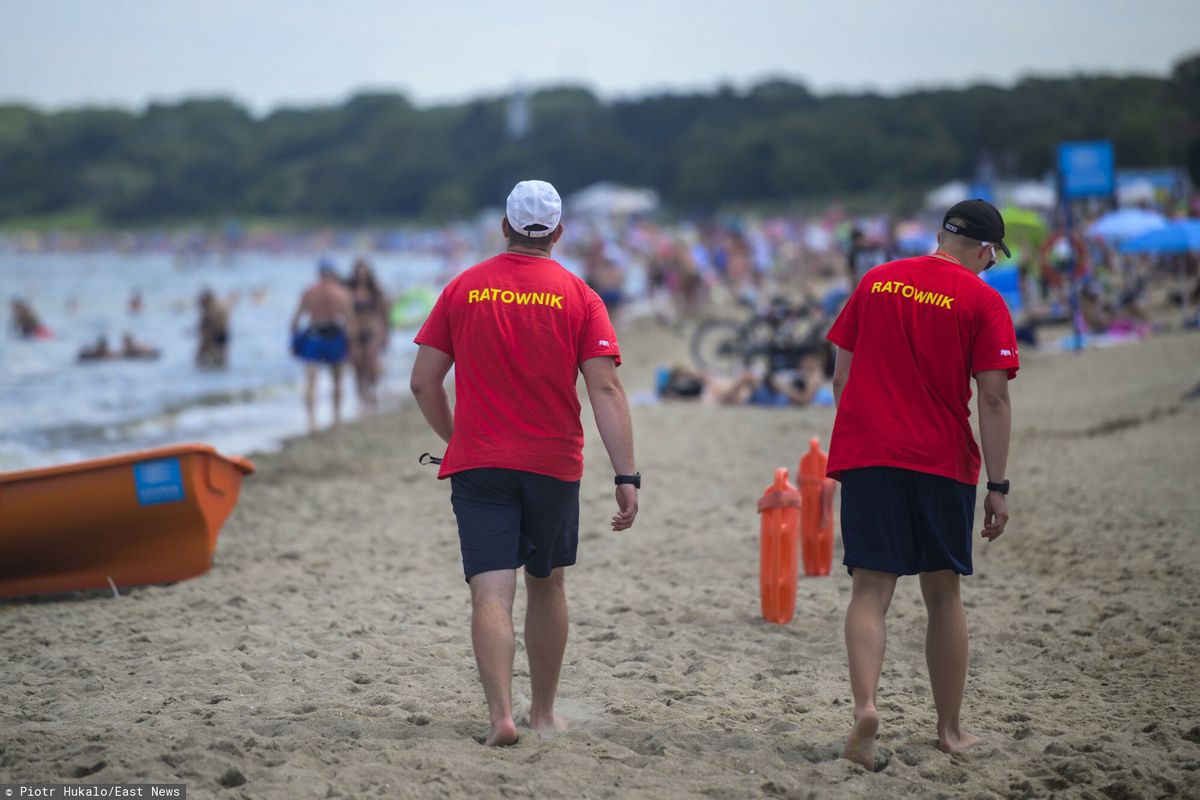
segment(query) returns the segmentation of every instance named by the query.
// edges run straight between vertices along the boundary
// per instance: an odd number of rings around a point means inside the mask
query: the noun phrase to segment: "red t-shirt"
[[[590,358],[610,356],[620,365],[618,343],[604,304],[592,289],[552,259],[508,253],[487,260],[465,271],[447,284],[414,342],[447,353],[455,362],[454,430],[439,473],[440,479],[467,469],[490,467],[529,471],[567,481],[579,480],[583,473],[581,408],[576,387],[580,364]]]
[[[976,372],[1005,369],[1012,380],[1019,366],[1017,343],[1010,313],[998,293],[965,267],[940,257],[926,256],[885,263],[867,272],[830,331],[827,339],[854,354],[848,380],[839,403],[830,445],[828,475],[837,478],[841,470],[873,466],[897,467],[947,477],[971,485],[977,484],[981,458],[969,421],[970,379]]]

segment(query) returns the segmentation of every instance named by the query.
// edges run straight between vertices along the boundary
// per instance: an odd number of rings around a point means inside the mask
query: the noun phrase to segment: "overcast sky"
[[[1009,84],[1021,76],[1103,72],[1166,75],[1179,57],[1200,52],[1200,0],[828,0],[637,0],[559,0],[543,3],[516,0],[417,2],[402,0],[0,0],[0,100],[28,102],[46,108],[104,104],[139,108],[149,101],[218,95],[233,97],[261,112],[280,106],[336,103],[360,89],[400,90],[422,105],[563,82],[586,85],[608,98],[667,90],[710,89],[723,81],[742,87],[771,75],[801,80],[819,92],[869,89],[890,93],[915,87],[960,86],[980,80]]]

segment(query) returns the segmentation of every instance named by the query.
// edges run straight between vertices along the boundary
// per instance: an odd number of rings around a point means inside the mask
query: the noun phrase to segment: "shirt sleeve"
[[[1019,355],[1015,332],[1011,315],[1005,303],[998,293],[990,289],[986,292],[978,320],[978,326],[972,347],[970,374],[991,370],[1007,370],[1009,380],[1014,379],[1019,368]]]
[[[859,325],[860,289],[855,289],[828,333],[826,337],[832,343],[848,351],[854,352]],[[860,287],[864,284],[860,283]]]
[[[578,348],[578,360],[580,364],[589,359],[604,356],[613,357],[617,366],[622,365],[617,338],[605,305],[593,289],[588,288],[586,292],[587,303],[585,320]]]
[[[447,303],[446,296],[449,286],[439,296],[427,319],[413,341],[419,345],[427,345],[447,354],[453,359],[454,353],[447,310]]]

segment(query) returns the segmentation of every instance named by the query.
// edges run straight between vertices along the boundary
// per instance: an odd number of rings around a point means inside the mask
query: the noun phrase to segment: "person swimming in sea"
[[[196,364],[203,368],[222,368],[227,365],[229,337],[229,310],[215,295],[211,290],[206,288],[201,293],[198,300],[201,315],[199,329],[199,344],[196,357]]]
[[[99,336],[94,344],[81,348],[77,356],[78,362],[85,362],[111,360],[117,357],[117,354],[113,352],[109,345],[106,335]]]
[[[49,331],[43,324],[31,304],[20,298],[13,298],[10,305],[11,311],[11,325],[14,331],[23,339],[45,338],[49,336]]]
[[[161,354],[159,349],[149,344],[139,341],[130,333],[126,332],[122,338],[122,348],[118,357],[128,360],[156,360]]]

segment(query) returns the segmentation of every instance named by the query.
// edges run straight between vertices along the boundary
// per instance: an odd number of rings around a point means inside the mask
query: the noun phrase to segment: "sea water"
[[[308,430],[302,402],[303,366],[290,353],[289,325],[303,289],[316,279],[315,256],[259,254],[183,259],[167,253],[129,255],[114,253],[24,255],[4,252],[0,257],[0,316],[6,327],[0,338],[0,471],[56,464],[152,446],[186,442],[206,442],[227,453],[238,454],[276,449],[284,439]],[[206,370],[195,366],[199,319],[197,296],[208,287],[221,299],[232,298],[227,369]],[[395,293],[423,285],[438,289],[444,265],[440,257],[421,254],[382,254],[369,259],[386,292]],[[414,330],[393,330],[384,360],[383,396],[385,405],[396,405],[406,394]],[[119,350],[125,332],[162,352],[157,360],[78,362],[78,351],[106,334],[111,348]],[[45,339],[21,340],[12,329],[9,301],[17,296],[29,302],[53,335]],[[318,386],[318,427],[332,422],[330,378],[326,369]],[[343,418],[358,414],[352,371],[347,365],[343,379]],[[141,291],[143,308],[132,314],[128,304],[134,290]],[[352,259],[346,253],[334,259],[346,274]]]

